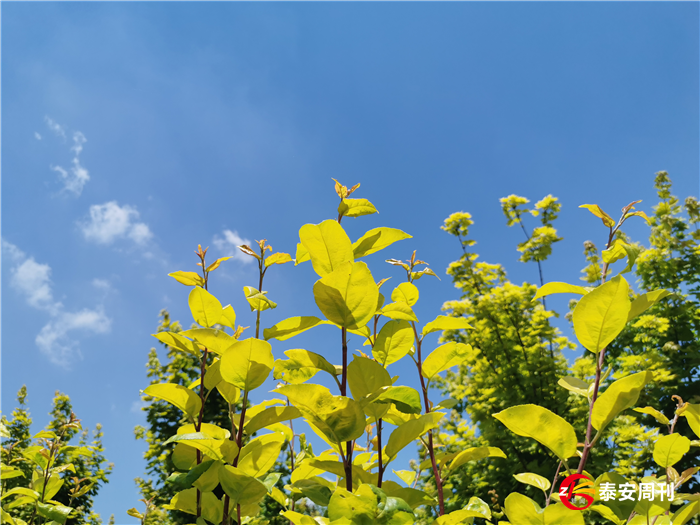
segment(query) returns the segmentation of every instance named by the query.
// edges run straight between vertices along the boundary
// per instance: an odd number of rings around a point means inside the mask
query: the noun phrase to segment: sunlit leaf
[[[219,476],[222,489],[229,496],[232,508],[239,504],[244,505],[255,504],[262,500],[267,493],[266,487],[254,477],[246,474],[240,469],[227,465],[220,469]],[[215,522],[219,524],[220,520]]]
[[[440,315],[434,320],[426,324],[423,329],[422,334],[424,336],[437,331],[465,329],[472,328],[467,319],[462,317],[458,317],[444,316]]]
[[[608,345],[625,327],[630,309],[629,290],[628,284],[622,276],[616,277],[596,288],[580,299],[573,312],[573,322],[576,335],[581,344],[592,352],[597,353]]]
[[[644,386],[652,380],[653,376],[652,372],[640,372],[625,377],[614,382],[598,397],[593,407],[591,418],[591,424],[597,430],[601,430],[619,414],[623,411],[635,405]]]
[[[333,396],[328,389],[320,385],[303,384],[283,386],[275,391],[288,397],[292,405],[299,409],[309,423],[315,426],[333,442],[337,444],[355,439],[364,434],[365,424],[365,417],[359,403],[347,397],[341,396]]]
[[[398,241],[413,237],[400,230],[386,227],[380,227],[369,230],[352,245],[355,260],[379,251]]]
[[[372,203],[366,199],[352,199],[345,198],[341,202],[338,208],[339,215],[343,217],[357,217],[377,213],[376,209]]]
[[[204,287],[204,281],[203,277],[195,272],[178,271],[168,274],[182,284],[189,286],[197,286]]]
[[[669,425],[669,420],[664,414],[650,406],[642,408],[633,408],[634,411],[651,415],[660,423],[665,425]]]
[[[249,391],[261,386],[272,370],[274,362],[270,343],[259,339],[251,338],[238,341],[228,348],[222,355],[220,371],[223,379],[227,382],[241,389]]]
[[[677,463],[690,449],[690,439],[677,433],[662,436],[657,439],[654,445],[653,456],[655,462],[660,466],[664,468],[670,467]]]
[[[564,293],[573,293],[581,295],[585,295],[589,292],[583,287],[561,282],[550,282],[539,287],[535,296],[533,297],[532,302],[542,297],[553,294]]]
[[[194,287],[190,293],[188,301],[194,320],[200,325],[206,327],[210,327],[219,322],[223,309],[220,302],[212,294],[200,287]]]
[[[303,225],[299,232],[301,243],[308,252],[314,269],[318,275],[322,277],[331,273],[343,264],[354,261],[353,250],[350,240],[340,224],[333,220],[327,220],[317,225],[311,224]]]
[[[190,417],[194,418],[198,415],[202,405],[199,396],[191,390],[181,385],[169,383],[159,384],[151,385],[143,391],[146,395],[167,401],[183,411]]]
[[[376,341],[372,349],[372,355],[381,365],[386,366],[398,361],[408,353],[414,341],[414,334],[411,325],[406,320],[391,320],[384,325],[377,336]]]
[[[265,259],[265,266],[268,267],[274,264],[284,264],[288,262],[292,262],[293,260],[290,254],[280,252],[274,253],[269,256]]]
[[[419,300],[419,291],[417,287],[411,283],[405,282],[398,285],[393,291],[391,295],[392,302],[403,302],[412,307]]]
[[[439,347],[429,354],[424,360],[421,372],[424,377],[431,379],[440,373],[452,367],[463,363],[467,356],[472,350],[471,345],[454,342],[450,342]]]
[[[281,341],[286,340],[314,327],[323,324],[334,324],[329,321],[322,320],[314,316],[306,316],[302,317],[294,317],[283,320],[271,327],[263,330],[265,340],[273,339],[277,339]]]
[[[551,450],[558,457],[563,460],[576,455],[576,446],[578,442],[573,426],[564,419],[543,407],[531,404],[527,404],[511,407],[492,416],[503,423],[508,429],[518,435],[533,438]]]
[[[266,295],[267,292],[262,292],[250,286],[245,286],[243,290],[246,298],[250,305],[251,311],[263,311],[267,309],[272,309],[276,308],[277,304],[269,299]]]
[[[661,289],[642,294],[633,300],[628,315],[628,321],[629,321],[640,315],[663,298],[673,295],[666,290]]]
[[[274,364],[274,379],[283,379],[289,383],[296,384],[302,383],[314,376],[319,371],[325,371],[335,377],[336,373],[335,367],[324,358],[318,354],[302,349],[294,349],[284,352],[289,360],[276,360]]]
[[[579,205],[579,208],[586,208],[597,217],[601,218],[605,226],[612,228],[615,225],[615,221],[597,205],[593,204],[593,205],[589,204]]]
[[[365,326],[373,316],[375,312],[379,292],[375,282],[366,264],[362,262],[347,262],[338,266],[333,272],[326,275],[314,284],[313,291],[316,304],[327,319],[338,325],[346,328],[355,329]]]
[[[418,319],[409,305],[403,302],[395,302],[387,305],[382,308],[379,313],[391,319],[397,320],[401,320],[418,322]]]
[[[438,427],[443,414],[438,412],[433,412],[423,415],[415,419],[412,419],[398,426],[391,434],[386,446],[386,453],[389,459],[387,462],[394,458],[401,450],[427,432],[432,429]]]

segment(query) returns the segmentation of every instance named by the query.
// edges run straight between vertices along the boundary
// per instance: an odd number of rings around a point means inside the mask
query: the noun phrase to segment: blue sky
[[[415,310],[423,323],[458,295],[443,271],[460,254],[457,242],[438,228],[452,211],[472,212],[477,250],[485,261],[504,263],[513,282],[537,282],[536,267],[517,263],[521,232],[507,228],[497,200],[514,192],[535,201],[552,192],[564,206],[557,226],[564,239],[544,266],[545,280],[578,281],[584,240],[604,241],[600,222],[577,205],[596,202],[613,215],[631,200],[645,199],[640,208],[648,212],[654,202],[653,173],[668,170],[677,196],[699,195],[698,4],[689,2],[488,3],[77,3],[2,3],[2,412],[12,412],[16,390],[26,383],[37,428],[44,424],[55,389],[70,394],[76,413],[88,427],[103,423],[107,458],[116,464],[112,479],[98,497],[97,511],[122,523],[137,522],[124,513],[139,500],[133,478],[143,475],[143,443],[133,440],[133,426],[143,423],[138,392],[148,385],[144,365],[162,307],[188,326],[187,289],[165,275],[175,270],[195,270],[194,250],[199,242],[214,256],[234,254],[237,241],[267,238],[275,249],[293,254],[300,226],[333,217],[337,204],[331,176],[348,185],[362,183],[357,196],[372,200],[381,214],[342,223],[353,240],[375,226],[399,227],[414,237],[367,259],[376,278],[402,275],[382,259],[408,258],[414,248],[443,279],[420,280],[421,299]],[[317,314],[310,288],[316,278],[309,265],[274,267],[264,285],[279,308],[262,316],[265,327],[289,316]],[[256,284],[256,268],[237,255],[212,274],[211,290],[253,324],[241,287]],[[272,347],[277,357],[290,348],[306,348],[338,361],[337,333],[321,330]],[[634,238],[645,237],[641,220],[627,229]],[[567,299],[551,299],[552,306],[563,312]],[[396,365],[409,383],[416,372]]]

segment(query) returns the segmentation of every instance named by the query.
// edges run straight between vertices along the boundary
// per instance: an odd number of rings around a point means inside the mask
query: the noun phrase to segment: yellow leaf
[[[313,267],[317,274],[322,277],[331,273],[341,265],[345,263],[354,261],[352,245],[348,236],[338,222],[333,220],[327,220],[317,225],[311,224],[303,225],[299,232],[301,242],[310,255]]]
[[[584,204],[579,206],[579,208],[586,208],[592,213],[596,216],[602,219],[603,223],[608,227],[612,227],[615,225],[615,221],[597,205]]]
[[[290,255],[286,253],[278,252],[271,255],[265,259],[265,266],[268,267],[274,264],[284,264],[293,260]]]
[[[580,343],[591,352],[597,353],[608,345],[625,327],[631,304],[628,296],[629,288],[627,281],[619,275],[609,281],[596,288],[580,299],[573,312],[573,321],[575,333]]]
[[[204,279],[198,274],[194,272],[189,272],[180,271],[168,274],[179,282],[185,285],[190,286],[204,286]]]

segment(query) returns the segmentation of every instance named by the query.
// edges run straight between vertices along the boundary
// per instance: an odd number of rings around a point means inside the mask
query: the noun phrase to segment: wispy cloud
[[[42,140],[42,136],[37,132],[34,132],[34,137],[38,140]]]
[[[2,252],[5,260],[9,262],[11,276],[10,285],[22,295],[30,306],[38,310],[47,312],[50,316],[50,321],[44,326],[34,340],[40,350],[53,363],[67,368],[73,358],[80,355],[79,343],[70,337],[70,332],[87,333],[106,333],[110,331],[111,321],[106,315],[102,306],[92,309],[86,308],[76,312],[66,311],[62,303],[54,298],[51,279],[51,267],[47,264],[39,263],[32,257],[28,257],[20,248],[2,239]]]
[[[65,140],[66,139],[66,135],[64,127],[59,124],[51,118],[49,116],[45,116],[44,120],[45,120],[47,127],[57,135],[61,137]]]
[[[139,214],[136,208],[128,205],[121,206],[115,201],[111,201],[104,204],[90,206],[89,219],[79,224],[84,237],[88,240],[107,245],[119,239],[129,239],[140,245],[144,244],[154,236],[148,226],[142,222],[138,222]]]
[[[59,174],[59,178],[64,187],[64,191],[68,191],[78,196],[81,194],[84,187],[90,179],[89,172],[80,162],[80,155],[83,150],[83,146],[87,140],[82,132],[77,131],[72,134],[73,145],[70,149],[73,153],[72,165],[67,170],[61,166],[50,166],[51,169]],[[46,115],[45,120],[47,127],[57,135],[66,140],[66,129]],[[34,135],[40,140],[41,136],[37,133]]]
[[[111,320],[104,314],[103,307],[99,306],[95,309],[85,309],[75,312],[60,312],[48,323],[42,328],[35,341],[40,350],[56,364],[67,366],[73,356],[80,355],[78,342],[69,338],[69,332],[78,331],[97,333],[108,333],[111,328]]]
[[[235,260],[237,260],[245,264],[253,262],[253,258],[241,252],[237,247],[241,245],[251,245],[251,241],[240,236],[236,230],[232,231],[227,229],[222,232],[223,236],[214,235],[213,243],[221,253],[220,256],[230,256]]]

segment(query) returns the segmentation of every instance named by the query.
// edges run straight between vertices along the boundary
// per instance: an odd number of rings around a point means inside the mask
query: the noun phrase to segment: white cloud
[[[80,355],[78,343],[68,337],[69,332],[76,331],[87,333],[108,333],[111,328],[111,321],[105,314],[101,306],[96,309],[84,309],[77,312],[62,312],[44,326],[36,337],[35,341],[40,350],[56,365],[66,366],[75,355]]]
[[[80,155],[83,150],[83,146],[87,140],[82,132],[76,131],[72,135],[73,145],[70,149],[74,154],[72,161],[72,166],[67,170],[60,166],[49,166],[52,170],[57,172],[65,190],[74,193],[77,197],[81,194],[85,185],[90,179],[89,172],[80,162]],[[64,127],[60,125],[47,116],[45,119],[47,125],[56,135],[61,136],[65,141],[66,135]],[[35,137],[40,140],[41,136],[35,132]]]
[[[87,141],[84,135],[80,131],[76,131],[73,135],[74,144],[71,150],[75,152],[76,157],[79,156],[83,149],[83,144]]]
[[[37,140],[42,140],[42,136],[37,132],[35,132],[34,135]]]
[[[240,236],[237,231],[232,231],[227,229],[223,231],[223,238],[216,235],[214,236],[213,243],[221,252],[221,256],[230,256],[235,260],[237,260],[243,263],[249,263],[253,262],[253,258],[241,252],[237,247],[241,245],[251,245],[251,241]]]
[[[139,214],[135,207],[125,205],[120,207],[116,201],[111,201],[101,205],[92,205],[89,212],[90,216],[89,220],[80,225],[83,234],[87,240],[91,240],[101,244],[110,244],[119,239],[129,238],[138,244],[143,244],[150,239],[153,235],[146,223],[138,222]]]
[[[38,310],[46,311],[51,317],[50,321],[43,327],[35,339],[36,344],[52,363],[67,367],[74,356],[79,355],[79,343],[68,336],[69,332],[90,333],[107,333],[111,327],[111,321],[105,314],[102,306],[92,309],[86,308],[76,312],[65,311],[63,304],[54,298],[51,285],[51,267],[47,264],[37,263],[33,257],[27,257],[25,253],[16,246],[2,239],[2,255],[11,262],[11,286],[23,295],[28,304]],[[101,284],[109,282],[96,279],[93,284],[97,286],[96,281]]]
[[[57,311],[62,307],[61,303],[55,301],[52,293],[50,276],[51,270],[50,265],[37,263],[33,258],[29,258],[12,270],[12,278],[11,283],[19,292],[23,294],[28,304],[35,308],[48,311],[52,313]]]
[[[96,278],[92,280],[92,284],[96,289],[104,291],[111,291],[112,287],[109,281],[105,279],[100,279]]]
[[[48,128],[52,131],[58,136],[61,136],[65,141],[66,136],[64,127],[55,122],[54,120],[47,116],[45,116],[45,121]]]

